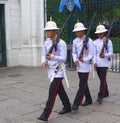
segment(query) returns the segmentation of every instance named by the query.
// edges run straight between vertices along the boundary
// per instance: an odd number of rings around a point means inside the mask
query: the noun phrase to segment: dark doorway
[[[0,4],[0,67],[5,67],[6,65],[6,48],[5,35],[5,18],[4,9],[4,5],[2,4]]]

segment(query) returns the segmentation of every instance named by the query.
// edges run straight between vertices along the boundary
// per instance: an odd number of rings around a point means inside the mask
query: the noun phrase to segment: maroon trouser
[[[84,95],[85,95],[85,99],[86,97],[85,101],[88,102],[92,102],[92,100],[88,85],[88,79],[89,73],[82,73],[78,72],[79,80],[80,80],[79,83],[79,87],[75,97],[73,105],[79,106],[80,105],[81,105]]]
[[[46,106],[43,112],[43,113],[46,117],[48,120],[49,115],[50,115],[53,108],[56,97],[57,93],[58,94],[60,98],[65,109],[71,109],[71,105],[68,97],[63,86],[62,81],[63,78],[55,78],[51,84],[50,85],[49,90],[49,94],[48,99],[46,103]]]
[[[108,67],[98,67],[96,68],[98,76],[100,80],[100,86],[98,96],[98,98],[103,99],[104,95],[106,95],[110,92],[108,92],[108,88],[106,80],[107,72]]]

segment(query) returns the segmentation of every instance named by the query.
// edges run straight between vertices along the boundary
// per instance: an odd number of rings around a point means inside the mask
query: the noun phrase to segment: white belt
[[[48,65],[49,68],[57,69],[55,68],[59,65],[58,64],[53,66],[52,65]]]

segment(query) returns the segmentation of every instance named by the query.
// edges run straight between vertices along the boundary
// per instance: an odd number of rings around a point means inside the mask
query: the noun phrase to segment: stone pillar
[[[29,66],[38,66],[40,65],[40,61],[41,51],[43,45],[44,33],[43,29],[44,27],[44,10],[43,1],[45,0],[21,0],[21,21],[22,29],[21,27],[22,33],[22,40],[21,57],[21,64]]]

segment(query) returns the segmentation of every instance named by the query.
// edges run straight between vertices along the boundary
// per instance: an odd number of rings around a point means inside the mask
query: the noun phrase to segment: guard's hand
[[[84,50],[84,54],[87,55],[88,55],[88,50]]]
[[[79,66],[79,63],[77,59],[75,62],[74,62],[76,66]]]
[[[49,55],[46,55],[46,59],[49,60],[50,60],[51,56],[51,54],[47,54]]]
[[[104,58],[105,57],[105,53],[101,53],[100,56],[100,58]]]
[[[45,68],[46,67],[46,63],[44,61],[41,65],[42,68]]]
[[[79,61],[83,62],[83,57],[81,57],[80,56]]]

